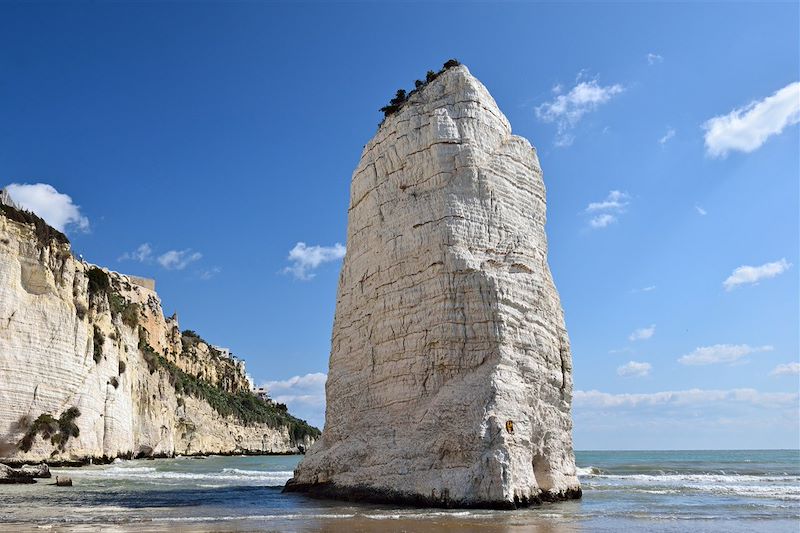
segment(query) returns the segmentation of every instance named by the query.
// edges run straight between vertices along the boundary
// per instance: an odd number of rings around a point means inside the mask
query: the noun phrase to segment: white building
[[[226,348],[214,345],[209,346],[218,352],[223,356],[230,359],[231,357],[231,352],[229,348]]]
[[[260,399],[265,402],[269,400],[268,390],[264,387],[255,387],[252,392]]]

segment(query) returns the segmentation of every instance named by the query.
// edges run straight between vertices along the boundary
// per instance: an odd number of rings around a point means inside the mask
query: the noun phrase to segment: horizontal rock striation
[[[511,508],[532,503],[580,497],[571,437],[571,355],[563,314],[547,261],[545,190],[537,154],[527,140],[511,134],[511,126],[483,85],[463,65],[448,68],[410,98],[386,120],[365,148],[352,178],[346,253],[339,282],[327,388],[327,412],[323,436],[303,459],[285,489],[325,497],[451,507]]]
[[[165,318],[158,295],[153,290],[135,283],[127,276],[96,267],[73,257],[66,238],[30,214],[0,204],[0,460],[13,463],[47,460],[53,463],[103,460],[118,457],[221,453],[296,453],[310,446],[318,431],[285,412],[285,406],[264,403],[252,395],[242,362],[224,356],[192,332],[180,332],[176,317]]]

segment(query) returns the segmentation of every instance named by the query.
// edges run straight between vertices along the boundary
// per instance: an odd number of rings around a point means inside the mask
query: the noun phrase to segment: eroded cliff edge
[[[446,68],[399,105],[389,106],[391,113],[365,148],[352,178],[346,255],[340,275],[327,386],[327,414],[322,437],[301,462],[285,489],[326,497],[400,502],[447,507],[514,507],[543,501],[581,497],[581,489],[576,475],[571,432],[572,369],[570,349],[562,310],[547,262],[545,190],[537,154],[528,141],[511,133],[511,126],[486,89],[463,65]]]
[[[2,462],[16,463],[46,460],[50,462],[82,462],[123,457],[221,453],[297,453],[307,449],[318,435],[318,430],[291,416],[283,405],[263,401],[254,396],[242,364],[210,346],[192,331],[181,332],[176,317],[164,318],[159,295],[140,280],[97,267],[74,257],[66,238],[34,216],[0,203],[0,441]]]

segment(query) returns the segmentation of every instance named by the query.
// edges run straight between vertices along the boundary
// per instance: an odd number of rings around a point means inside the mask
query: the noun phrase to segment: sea
[[[280,491],[302,456],[189,457],[149,460],[118,460],[112,464],[74,468],[53,468],[53,475],[67,475],[74,480],[73,488],[55,487],[49,479],[30,485],[0,485],[0,531],[143,532],[183,531],[378,532],[537,532],[545,533],[642,531],[653,532],[800,532],[800,450],[739,451],[578,451],[576,457],[584,496],[581,500],[548,504],[512,511],[421,509],[401,506],[360,504],[312,499],[300,494],[284,494]]]

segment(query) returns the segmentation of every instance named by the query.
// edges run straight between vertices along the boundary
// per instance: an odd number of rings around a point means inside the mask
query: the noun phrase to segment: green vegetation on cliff
[[[140,308],[138,304],[129,301],[113,288],[110,278],[106,272],[100,268],[93,266],[86,271],[86,275],[88,280],[88,292],[90,303],[96,302],[98,298],[107,298],[110,310],[113,316],[120,316],[123,323],[133,329],[138,323]]]
[[[50,439],[51,444],[57,447],[57,451],[63,451],[70,437],[78,437],[80,432],[74,420],[82,414],[77,407],[71,407],[62,413],[58,419],[47,413],[43,413],[32,422],[29,417],[23,416],[17,421],[17,426],[26,432],[18,444],[19,449],[25,452],[30,450],[36,437],[40,435],[46,439]]]
[[[288,426],[289,433],[295,442],[301,442],[304,437],[309,436],[316,439],[321,432],[305,421],[288,414],[285,405],[262,401],[249,391],[243,390],[231,392],[213,385],[207,381],[187,373],[158,353],[148,343],[143,330],[140,329],[139,348],[147,364],[151,374],[157,371],[164,372],[177,393],[204,400],[222,416],[232,416],[247,425],[263,423],[273,428]]]
[[[68,244],[69,241],[66,235],[47,224],[42,218],[28,211],[17,209],[11,206],[0,203],[0,214],[11,220],[25,224],[33,225],[36,237],[38,242],[41,247],[49,246],[52,239],[61,244]]]

